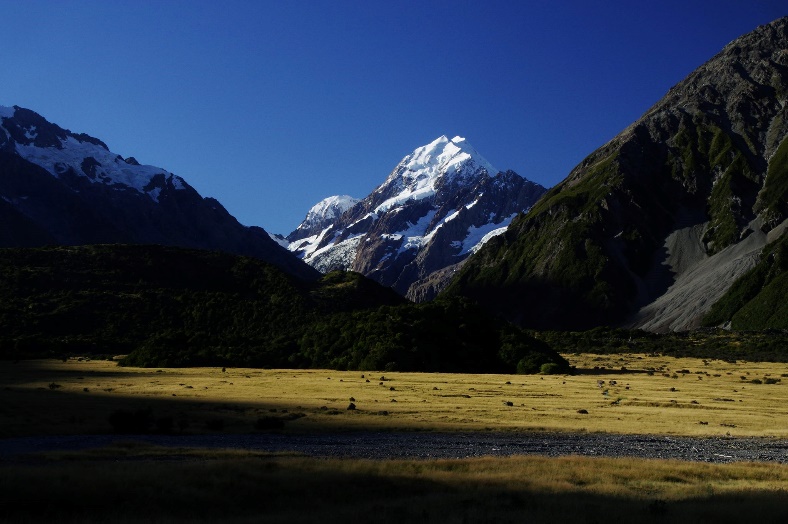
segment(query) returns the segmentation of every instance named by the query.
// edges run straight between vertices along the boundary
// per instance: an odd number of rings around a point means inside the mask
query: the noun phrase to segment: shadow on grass
[[[0,466],[0,521],[19,522],[318,522],[322,524],[356,522],[552,522],[786,522],[788,517],[784,492],[738,492],[672,501],[649,497],[641,498],[590,493],[572,485],[556,491],[534,488],[526,478],[510,482],[473,479],[473,462],[459,463],[456,471],[448,470],[439,480],[423,477],[418,463],[408,462],[390,467],[373,462],[337,462],[268,456],[249,458],[181,461],[141,460],[123,463],[121,467],[111,461],[86,460]]]
[[[109,392],[88,388],[84,391],[65,391],[58,387],[25,388],[4,386],[1,391],[4,399],[0,415],[0,438],[32,436],[118,433],[167,434],[244,433],[268,430],[287,430],[300,421],[308,420],[308,431],[338,430],[332,418],[345,412],[346,403],[325,409],[297,405],[293,403],[264,401],[258,402],[224,401],[161,395],[157,396],[134,395],[124,396],[122,391]],[[351,415],[357,417],[371,414],[359,408]]]
[[[58,368],[51,365],[52,360],[30,360],[21,362],[9,361],[0,361],[3,373],[0,377],[0,389],[26,384],[32,381],[41,382],[41,381],[54,382],[82,377],[86,379],[95,380],[128,376],[128,372],[118,366],[118,371]],[[152,368],[146,375],[153,376],[157,371]]]

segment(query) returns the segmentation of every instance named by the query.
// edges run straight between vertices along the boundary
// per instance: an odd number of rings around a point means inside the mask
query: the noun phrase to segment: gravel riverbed
[[[171,436],[155,435],[106,435],[35,437],[0,439],[0,462],[24,460],[27,454],[47,451],[82,450],[107,446],[115,443],[132,441],[168,447],[180,447],[245,449],[270,452],[294,452],[316,457],[340,457],[374,459],[417,459],[466,458],[487,456],[536,455],[555,457],[569,455],[611,457],[635,457],[655,459],[671,459],[717,463],[748,461],[788,463],[788,440],[779,439],[722,437],[702,438],[642,435],[543,433],[442,433],[392,432],[354,432],[346,433],[297,435],[272,433],[268,434]]]

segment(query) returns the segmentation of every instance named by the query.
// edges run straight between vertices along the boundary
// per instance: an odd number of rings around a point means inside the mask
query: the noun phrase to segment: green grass
[[[609,256],[605,247],[604,231],[608,212],[599,205],[608,199],[614,206],[623,180],[616,153],[606,157],[588,159],[590,166],[581,179],[566,181],[547,192],[528,213],[514,222],[506,233],[492,240],[466,264],[444,294],[450,296],[460,295],[470,297],[507,318],[512,318],[524,324],[550,328],[559,327],[568,321],[588,327],[609,321],[622,313],[634,296],[634,288],[630,289],[622,279],[618,261]],[[522,300],[528,296],[540,296],[540,301]]]

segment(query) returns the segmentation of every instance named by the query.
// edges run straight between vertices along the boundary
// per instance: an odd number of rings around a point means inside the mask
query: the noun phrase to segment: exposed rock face
[[[444,136],[406,156],[383,183],[371,194],[328,222],[324,222],[320,232],[304,224],[289,236],[291,250],[303,257],[306,262],[323,272],[335,269],[350,269],[361,273],[416,301],[430,300],[442,288],[453,273],[443,269],[459,264],[489,238],[502,232],[516,215],[528,209],[546,191],[542,186],[526,180],[512,171],[498,172],[462,138],[449,139]],[[310,231],[311,236],[302,235],[301,230]]]
[[[180,177],[159,168],[141,165],[132,157],[125,159],[111,152],[103,142],[84,134],[76,134],[49,122],[39,115],[27,109],[1,107],[0,112],[0,247],[31,247],[51,244],[68,245],[107,243],[157,244],[217,250],[260,258],[300,277],[312,279],[320,276],[275,242],[260,227],[244,227],[214,199],[202,197]]]
[[[738,277],[754,265],[771,232],[788,217],[785,191],[788,186],[788,18],[783,18],[739,38],[669,91],[667,95],[636,122],[584,160],[523,217],[468,261],[448,292],[471,296],[522,324],[538,328],[583,329],[602,324],[622,324],[661,331],[686,329],[698,325],[699,319]]]

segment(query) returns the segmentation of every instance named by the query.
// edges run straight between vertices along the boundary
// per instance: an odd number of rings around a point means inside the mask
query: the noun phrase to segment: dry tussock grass
[[[307,416],[286,423],[286,431],[313,431],[325,429],[508,430],[578,431],[703,436],[788,436],[788,381],[786,364],[710,361],[689,358],[651,357],[640,355],[569,355],[578,372],[574,375],[491,375],[407,373],[372,373],[307,370],[222,369],[214,368],[156,369],[122,368],[105,361],[58,361],[0,362],[0,386],[6,401],[0,409],[0,436],[47,433],[108,432],[107,416],[117,409],[151,408],[156,415],[171,417],[189,432],[203,432],[207,420],[223,420],[224,431],[241,432],[252,431],[258,418],[299,412]],[[780,380],[774,384],[751,382],[755,380]],[[357,410],[347,411],[352,398]]]

